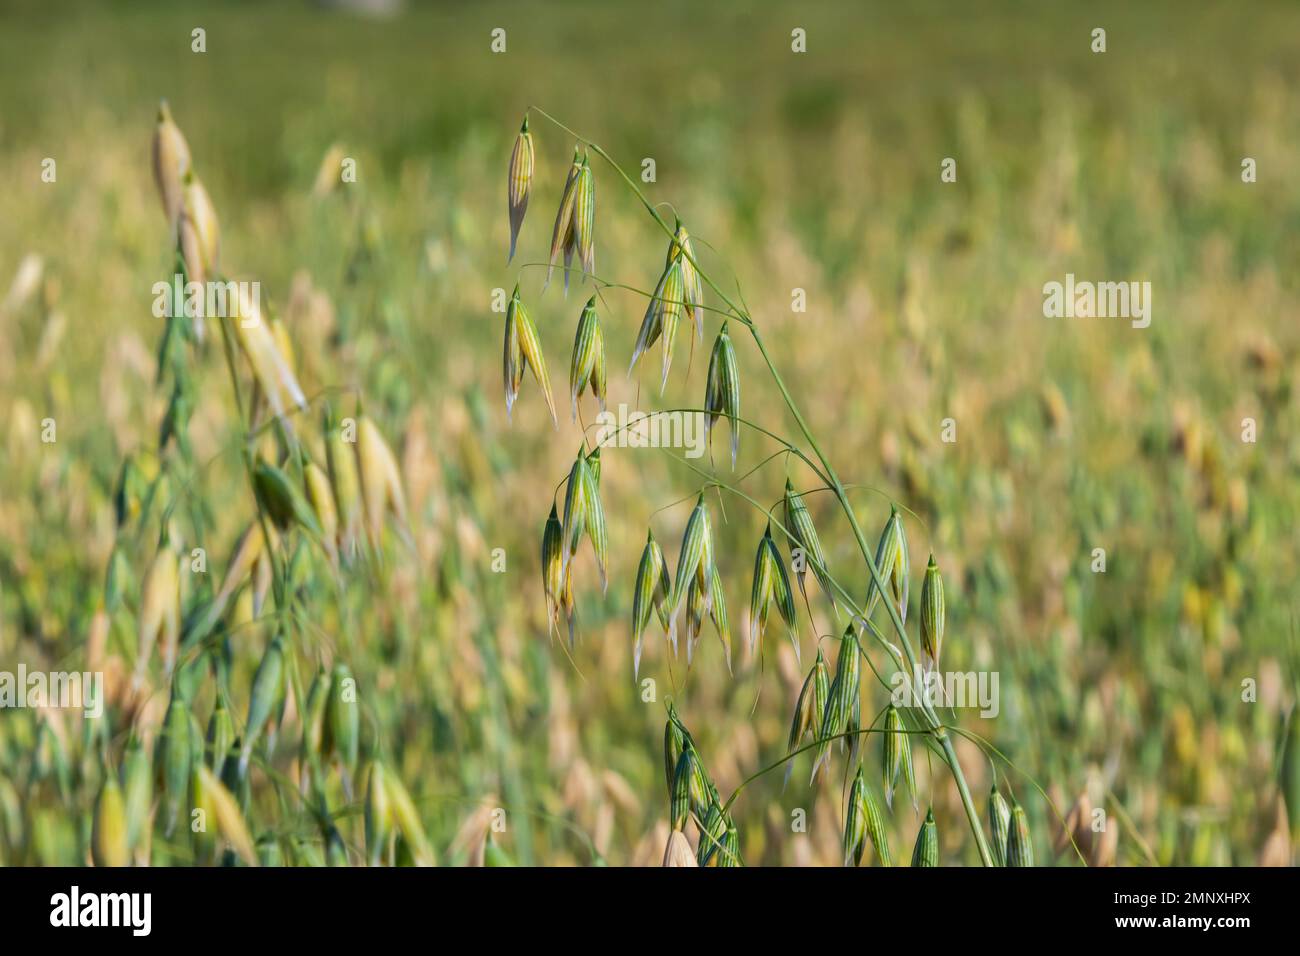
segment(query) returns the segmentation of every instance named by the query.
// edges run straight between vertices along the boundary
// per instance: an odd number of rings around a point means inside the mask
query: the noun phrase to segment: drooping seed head
[[[770,520],[756,552],[754,577],[751,592],[749,648],[752,654],[755,644],[763,637],[767,624],[771,602],[774,598],[793,645],[798,662],[800,655],[797,620],[797,611],[785,566],[771,533]]]
[[[652,612],[656,613],[666,633],[668,629],[667,602],[671,587],[663,554],[652,533],[648,532],[647,539],[638,568],[634,590],[632,614],[632,628],[634,639],[634,680],[639,674],[639,665],[642,649],[642,638]]]
[[[722,577],[715,568],[710,576],[709,595],[709,614],[724,650],[729,674],[733,673],[732,666],[731,636],[724,592],[722,586]]]
[[[696,856],[692,851],[688,840],[680,830],[671,830],[666,847],[663,862],[663,867],[698,867]]]
[[[922,647],[932,668],[938,667],[945,627],[945,610],[943,584],[941,576],[932,554],[929,559],[922,587],[921,604],[921,635]]]
[[[91,844],[93,863],[98,867],[122,867],[130,864],[130,851],[128,822],[124,800],[115,769],[105,766],[105,777],[95,804]]]
[[[727,823],[720,805],[715,802],[710,804],[701,826],[697,861],[699,866],[719,866],[717,855],[727,828]]]
[[[376,760],[369,765],[365,804],[365,834],[368,863],[371,867],[380,865],[393,830],[394,817],[389,788],[386,784],[386,773],[382,763]]]
[[[166,671],[170,673],[179,638],[180,620],[180,558],[169,544],[161,543],[147,571],[142,584],[141,600],[137,626],[137,657],[134,683],[139,687],[152,655],[153,649],[160,643]]]
[[[151,807],[153,796],[153,778],[149,757],[139,737],[133,733],[126,748],[123,764],[124,788],[124,803],[127,822],[129,847],[134,851],[139,848],[148,832],[151,819]]]
[[[428,867],[436,865],[436,854],[426,832],[414,801],[396,773],[389,771],[384,774],[383,779],[394,822],[411,854],[411,861],[417,866]]]
[[[898,774],[902,773],[914,809],[917,809],[917,782],[911,761],[911,738],[907,733],[897,708],[892,703],[885,712],[884,752],[884,778],[885,806],[893,810],[893,789],[898,785]]]
[[[223,692],[218,691],[205,736],[205,760],[219,779],[222,774],[223,765],[236,736],[233,719],[226,705]]]
[[[669,606],[669,614],[675,628],[676,614],[686,596],[691,582],[702,573],[707,582],[710,573],[711,563],[710,526],[703,493],[700,493],[683,535]]]
[[[997,866],[1007,866],[1007,851],[1011,811],[1005,799],[994,782],[991,791],[988,804],[989,823],[991,836],[991,849]]]
[[[192,754],[189,715],[185,701],[173,691],[159,738],[155,744],[156,775],[164,795],[164,806],[166,814],[165,835],[170,836],[174,829],[187,793],[191,769]]]
[[[553,635],[558,627],[564,581],[563,531],[554,502],[551,511],[544,527],[541,549],[541,560],[544,590],[547,606],[549,632]]]
[[[740,388],[735,350],[727,331],[727,323],[724,322],[716,340],[711,356],[706,381],[705,410],[706,435],[711,449],[713,427],[720,415],[727,416],[730,425],[732,466],[734,471],[738,449],[738,437],[740,406]]]
[[[1013,800],[1010,820],[1007,831],[1006,862],[1007,867],[1034,867],[1033,846],[1026,813],[1019,803]]]
[[[937,830],[932,807],[927,810],[926,817],[919,831],[912,858],[911,867],[938,867],[938,845]]]
[[[675,261],[680,261],[682,276],[685,314],[694,327],[697,339],[702,337],[703,329],[703,297],[701,276],[695,264],[697,262],[692,242],[683,224],[677,219],[674,236],[670,242],[665,264],[665,270]]]
[[[811,566],[820,584],[830,600],[834,609],[837,605],[821,544],[809,511],[801,496],[795,492],[791,481],[787,478],[784,499],[785,527],[790,537],[791,562],[795,569],[800,588],[806,598],[805,577],[807,568]]]
[[[268,646],[256,671],[252,684],[244,737],[239,766],[239,777],[245,777],[253,749],[264,727],[271,718],[282,693],[284,672],[284,637],[278,632]]]
[[[889,590],[891,599],[898,610],[901,621],[906,622],[908,591],[908,559],[905,533],[897,507],[891,507],[891,513],[879,539],[875,557],[875,563],[881,579]],[[873,577],[869,583],[863,618],[870,619],[881,596]]]
[[[356,694],[356,682],[346,662],[339,661],[334,664],[328,686],[328,694],[324,718],[324,753],[336,754],[341,764],[350,772],[354,772],[359,761],[360,743],[360,710]]]
[[[391,514],[396,521],[398,530],[405,537],[409,536],[409,520],[400,467],[396,456],[376,424],[366,415],[360,415],[357,421],[356,455],[368,531],[372,549],[379,550],[385,513]]]
[[[860,673],[859,646],[854,628],[850,625],[843,635],[837,661],[836,674],[830,686],[817,737],[822,741],[812,773],[812,779],[815,779],[821,765],[828,762],[832,740],[848,732],[856,711],[860,705]]]
[[[566,294],[568,285],[568,272],[567,263],[574,247],[574,227],[577,192],[577,183],[582,167],[581,147],[575,146],[574,156],[567,175],[554,225],[549,257],[549,262],[546,282],[544,288],[548,286],[552,278],[556,260],[563,254],[566,262],[564,279]]]
[[[629,369],[629,375],[634,371],[638,361],[661,336],[663,345],[661,392],[665,386],[672,359],[672,353],[676,332],[683,308],[684,281],[680,258],[674,260],[666,267],[657,284],[648,304],[638,335]]]
[[[859,865],[864,852],[867,839],[866,826],[866,818],[867,814],[863,770],[859,767],[850,789],[843,836],[843,863],[845,867]]]
[[[590,167],[587,155],[584,154],[575,185],[575,192],[572,233],[572,243],[584,272],[589,275],[595,272],[594,233],[595,195],[594,174]]]
[[[258,502],[281,532],[295,525],[302,527],[317,539],[322,537],[322,529],[314,511],[300,489],[281,468],[259,458],[255,464],[253,478]]]
[[[154,177],[170,227],[175,229],[179,218],[183,199],[183,182],[185,174],[191,169],[191,157],[189,148],[184,136],[172,118],[167,100],[160,102],[152,143],[152,161]]]
[[[360,481],[355,455],[344,435],[342,425],[333,421],[328,412],[325,418],[325,436],[326,459],[331,487],[334,495],[339,524],[338,537],[339,550],[346,561],[353,561],[359,550],[363,508]]]
[[[512,151],[508,172],[508,207],[510,227],[510,244],[508,258],[508,263],[512,260],[515,253],[517,238],[527,209],[534,171],[534,145],[528,122],[528,117],[526,113]]]
[[[575,336],[570,371],[571,407],[572,420],[577,420],[577,402],[585,388],[590,387],[592,394],[598,401],[603,412],[605,408],[606,365],[603,335],[595,307],[596,298],[593,294],[584,308],[580,316]]]
[[[520,297],[517,284],[507,308],[506,322],[505,365],[507,406],[509,412],[518,393],[524,364],[530,369],[542,390],[554,425],[559,428],[547,369],[538,332],[531,316]]]
[[[196,789],[202,792],[203,800],[215,821],[217,830],[221,836],[248,866],[259,866],[259,859],[242,813],[234,796],[206,766],[199,764],[196,769]]]

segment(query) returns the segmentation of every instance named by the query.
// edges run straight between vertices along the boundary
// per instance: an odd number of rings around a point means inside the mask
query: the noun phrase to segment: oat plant
[[[731,667],[730,631],[706,489],[733,496],[762,512],[765,525],[755,558],[747,640],[751,648],[763,638],[774,603],[795,648],[799,652],[798,606],[778,542],[786,546],[794,579],[810,619],[809,578],[824,592],[844,633],[833,674],[820,652],[795,705],[786,754],[722,801],[682,718],[670,704],[665,736],[666,781],[674,841],[691,820],[699,833],[700,865],[739,865],[741,848],[730,808],[744,786],[766,772],[791,766],[798,755],[813,750],[813,777],[830,765],[834,752],[848,749],[851,765],[860,760],[861,742],[869,733],[886,735],[884,803],[892,811],[894,789],[902,782],[917,807],[911,748],[913,736],[930,746],[950,772],[983,864],[998,864],[954,750],[953,733],[926,690],[925,674],[937,666],[944,630],[944,596],[939,568],[931,555],[922,580],[920,626],[907,627],[910,580],[909,553],[901,511],[894,507],[873,549],[834,463],[808,424],[765,342],[762,330],[739,292],[728,294],[700,263],[695,244],[679,217],[670,223],[611,154],[539,108],[528,109],[508,167],[509,257],[513,259],[534,185],[534,150],[544,143],[528,120],[538,116],[575,142],[544,262],[531,263],[545,270],[544,292],[561,260],[565,294],[570,283],[594,283],[596,290],[579,318],[570,373],[571,414],[578,418],[580,395],[588,386],[603,410],[608,399],[604,372],[610,315],[599,303],[609,289],[631,292],[647,300],[627,374],[657,346],[661,351],[658,374],[661,392],[670,374],[680,326],[685,319],[692,352],[710,318],[718,321],[701,408],[677,410],[704,415],[709,440],[724,419],[730,431],[730,466],[734,472],[742,430],[778,441],[786,458],[799,459],[831,494],[846,519],[868,578],[866,596],[856,597],[833,575],[805,497],[788,478],[778,506],[765,505],[713,470],[680,459],[703,479],[673,567],[649,528],[633,588],[631,634],[633,675],[639,674],[646,631],[660,629],[674,655],[684,649],[689,667],[708,618]],[[603,502],[590,462],[600,449],[584,443],[565,482],[562,523],[557,520],[558,492],[542,535],[544,589],[551,632],[566,618],[571,644],[574,630],[573,560],[584,536],[593,544],[603,589],[606,583],[608,502]],[[667,254],[651,292],[595,274],[596,185],[592,159],[603,161],[617,183],[628,190],[667,240]],[[534,372],[551,419],[557,420],[538,328],[532,321],[517,284],[505,320],[506,411],[514,409],[525,364]],[[746,333],[798,432],[792,441],[742,416],[735,328]],[[885,720],[863,726],[863,665],[869,647],[881,648],[909,686],[911,729],[891,704]],[[858,766],[849,795],[843,848],[846,862],[857,862],[870,839],[882,863],[889,863],[880,805]],[[918,839],[913,865],[936,864],[935,822],[929,810]],[[680,859],[680,846],[670,841],[665,859]]]

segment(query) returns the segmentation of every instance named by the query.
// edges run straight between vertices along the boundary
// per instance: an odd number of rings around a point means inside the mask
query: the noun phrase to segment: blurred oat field
[[[732,618],[734,676],[708,623],[689,670],[652,624],[633,680],[632,588],[648,526],[672,565],[702,477],[654,449],[606,449],[599,478],[610,538],[607,594],[585,545],[576,559],[577,647],[550,638],[538,551],[551,499],[583,437],[567,410],[569,352],[588,287],[542,289],[551,225],[575,141],[533,114],[537,174],[515,261],[507,267],[506,163],[525,109],[544,109],[635,171],[653,157],[657,180],[642,187],[687,222],[703,265],[727,291],[739,289],[812,430],[835,464],[873,543],[895,502],[906,510],[915,623],[927,555],[936,555],[946,588],[945,669],[999,673],[998,716],[958,709],[957,755],[982,814],[994,777],[1027,811],[1036,864],[1290,864],[1300,831],[1300,734],[1287,725],[1300,685],[1295,598],[1300,420],[1290,381],[1300,362],[1300,9],[1289,3],[910,4],[824,3],[413,3],[392,17],[366,18],[305,3],[8,3],[0,16],[0,671],[102,671],[106,710],[0,708],[0,864],[371,862],[376,764],[397,795],[386,859],[404,862],[659,865],[670,834],[662,736],[671,699],[724,798],[784,755],[792,711],[817,645],[833,663],[839,630],[813,584],[798,663],[774,611],[759,653],[748,653],[750,579],[765,520],[752,506],[709,492],[716,561]],[[138,661],[144,585],[163,536],[182,555],[179,610],[189,626],[211,603],[258,508],[245,471],[243,429],[219,337],[164,348],[152,290],[176,261],[150,163],[159,100],[167,100],[220,220],[223,271],[261,284],[311,406],[298,420],[304,451],[324,466],[323,415],[367,416],[395,453],[411,539],[386,520],[376,551],[336,572],[305,532],[281,531],[277,587],[243,581],[211,633],[183,645],[173,680],[159,656]],[[812,787],[808,755],[746,784],[730,808],[747,865],[839,865],[850,759],[838,753]],[[719,316],[710,313],[688,363],[684,327],[665,394],[658,396],[658,348],[633,379],[626,372],[646,301],[611,288],[601,306],[612,406],[698,407]],[[608,167],[595,161],[597,272],[647,290],[661,270],[666,239]],[[913,745],[920,813],[897,793],[883,825],[896,864],[909,861],[927,804],[934,804],[940,864],[980,862],[951,777],[919,742]],[[558,434],[530,377],[509,422],[502,395],[502,320],[492,293],[518,284],[536,320],[557,398]],[[243,739],[258,672],[277,633],[286,641],[286,666],[246,774],[217,789],[204,739],[219,700]],[[1151,281],[1153,323],[1043,317],[1042,285],[1065,278]],[[702,462],[767,506],[815,477],[779,456],[749,474],[779,447],[744,426],[734,474],[722,439]],[[734,329],[745,417],[785,436],[795,428],[749,339]],[[869,581],[845,519],[826,493],[806,496],[831,567],[855,595]],[[344,665],[356,683],[356,723],[313,741],[312,675]],[[106,844],[112,778],[123,781],[124,858]],[[869,735],[859,754],[868,784],[879,793],[883,744]],[[181,368],[184,440],[159,441],[176,400]],[[864,721],[888,704],[885,688],[864,680]],[[212,837],[188,827],[196,805],[221,820]],[[355,160],[356,183],[333,174],[343,157]],[[957,182],[939,181],[944,157],[957,159]],[[791,53],[793,28],[807,30],[807,53]],[[1106,53],[1089,50],[1095,26],[1107,29]],[[204,548],[207,572],[190,570],[192,548]]]

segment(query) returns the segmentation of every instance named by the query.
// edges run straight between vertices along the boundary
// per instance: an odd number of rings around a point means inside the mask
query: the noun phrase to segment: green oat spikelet
[[[927,659],[928,669],[934,669],[938,667],[945,627],[945,610],[943,584],[941,576],[931,553],[927,566],[922,588],[920,616],[921,624],[921,639],[923,651]]]
[[[722,585],[722,578],[715,568],[710,576],[709,597],[709,613],[725,652],[728,672],[734,676],[732,668],[732,649],[729,622]]]
[[[912,858],[911,867],[938,867],[938,845],[937,830],[932,807],[930,807],[919,831]]]
[[[791,754],[800,746],[807,735],[811,734],[814,740],[818,739],[821,720],[829,697],[830,679],[822,650],[818,647],[816,660],[805,679],[797,699],[787,743],[787,754]],[[787,785],[793,771],[794,760],[787,760],[783,788]]]
[[[719,416],[727,417],[730,427],[732,468],[735,468],[738,450],[740,403],[740,388],[736,354],[728,332],[728,323],[724,321],[716,339],[711,356],[706,379],[705,410],[705,424],[706,436],[711,452],[713,429]]]
[[[327,686],[329,691],[325,708],[322,745],[325,755],[336,755],[340,763],[349,774],[355,772],[360,756],[360,708],[355,696],[355,681],[348,665],[341,660],[334,664]]]
[[[673,773],[670,804],[670,823],[673,830],[683,830],[689,819],[692,805],[695,801],[695,772],[693,750],[689,747],[684,747],[677,760]]]
[[[675,616],[692,580],[700,576],[708,586],[712,567],[712,553],[710,523],[702,491],[687,523],[683,536],[669,606],[670,619],[675,627]]]
[[[740,855],[738,831],[734,823],[728,819],[727,827],[719,848],[714,858],[718,867],[743,867],[744,863]]]
[[[187,794],[192,760],[189,714],[186,703],[174,690],[164,717],[161,733],[155,743],[155,760],[159,785],[164,794],[164,805],[166,812],[165,835],[171,837]]]
[[[534,171],[534,145],[527,114],[525,115],[511,154],[508,175],[508,207],[510,227],[510,243],[507,264],[512,260],[516,249],[517,238],[527,209]]]
[[[678,324],[682,314],[685,283],[680,258],[673,261],[665,270],[658,282],[649,302],[639,331],[629,369],[629,376],[633,372],[640,358],[662,337],[663,343],[661,382],[661,395],[665,386],[672,360],[672,352]]]
[[[150,829],[152,820],[153,780],[149,756],[138,736],[133,731],[126,747],[123,763],[123,779],[124,801],[128,832],[128,844],[133,852],[139,850]]]
[[[689,236],[681,221],[677,218],[673,238],[670,243],[665,262],[665,271],[675,262],[678,262],[682,274],[683,294],[685,314],[694,327],[696,338],[702,338],[703,330],[703,287],[700,274],[695,265],[695,252]]]
[[[576,457],[567,482],[563,519],[562,573],[567,577],[571,562],[585,533],[591,542],[599,567],[603,589],[607,587],[606,567],[607,549],[607,528],[596,479],[590,459],[580,449]]]
[[[843,867],[858,866],[864,853],[867,837],[866,819],[867,815],[863,770],[859,766],[850,789],[844,827],[843,842]]]
[[[771,602],[775,599],[778,610],[785,624],[796,654],[796,661],[800,662],[800,650],[797,623],[797,611],[785,566],[771,533],[770,520],[756,552],[750,607],[749,649],[751,654],[766,630]]]
[[[791,564],[795,569],[799,586],[806,600],[805,575],[810,564],[822,588],[830,600],[834,610],[838,608],[829,576],[823,550],[809,511],[801,496],[795,492],[792,484],[787,477],[784,499],[785,526],[790,537]]]
[[[380,761],[372,761],[369,767],[364,812],[364,827],[368,866],[380,866],[384,855],[393,833],[394,814],[384,768]]]
[[[670,796],[673,790],[676,766],[682,751],[688,747],[694,748],[693,739],[678,715],[673,703],[669,699],[667,706],[668,717],[666,721],[664,735],[664,757],[667,788]]]
[[[530,369],[543,392],[554,426],[559,427],[547,369],[537,329],[527,309],[522,302],[517,283],[507,308],[506,319],[504,369],[508,418],[517,397],[525,365]]]
[[[892,795],[897,783],[900,770],[906,784],[915,810],[919,809],[918,805],[911,749],[910,737],[905,731],[900,712],[891,702],[885,714],[884,753],[883,765],[884,771],[884,789],[886,805],[892,812]]]
[[[577,193],[576,185],[582,168],[581,150],[579,146],[575,146],[573,159],[567,175],[554,225],[548,264],[547,277],[543,287],[543,292],[551,281],[556,260],[562,253],[564,258],[564,280],[566,295],[568,286],[568,264],[572,256],[575,212]]]
[[[585,389],[590,388],[592,396],[596,398],[603,412],[606,407],[606,384],[607,380],[606,361],[603,335],[595,306],[596,298],[593,294],[581,313],[576,331],[570,370],[571,408],[571,419],[577,421],[578,400]]]
[[[1006,840],[1006,866],[1011,867],[1034,867],[1032,838],[1029,829],[1027,816],[1023,808],[1013,799]]]
[[[847,732],[859,704],[860,676],[859,646],[854,628],[850,625],[843,635],[837,660],[836,673],[830,687],[818,731],[818,738],[821,743],[809,782],[815,779],[821,766],[828,762],[832,739]],[[840,742],[843,749],[843,737]]]
[[[701,828],[697,856],[697,862],[700,867],[721,865],[716,859],[727,829],[727,821],[723,814],[721,806],[716,802],[712,802],[709,807]]]
[[[671,587],[662,550],[655,540],[652,532],[648,532],[647,539],[638,568],[634,590],[632,613],[632,629],[634,637],[634,680],[639,674],[639,662],[641,657],[643,635],[653,610],[667,634],[669,628],[667,605]]]
[[[263,728],[271,717],[281,695],[284,676],[284,637],[278,633],[270,643],[255,673],[251,689],[244,739],[239,763],[238,774],[241,779],[245,777],[252,752]]]
[[[581,166],[578,172],[575,188],[572,231],[572,244],[584,272],[584,280],[595,271],[594,232],[595,198],[594,174],[590,166],[587,154],[584,152]],[[566,291],[568,274],[566,270]]]
[[[989,823],[991,835],[991,850],[997,866],[1007,866],[1007,851],[1011,811],[1005,799],[994,781],[988,803]]]
[[[893,866],[891,853],[888,842],[884,819],[878,802],[871,788],[864,783],[863,796],[865,807],[866,828],[881,866],[888,867]]]
[[[907,544],[901,517],[896,507],[891,506],[891,513],[879,539],[875,557],[875,563],[882,579],[890,590],[890,595],[899,611],[900,621],[906,623],[909,582]],[[864,602],[863,619],[870,619],[881,596],[874,580],[869,582],[867,596]]]
[[[302,491],[281,468],[259,458],[254,467],[254,483],[257,499],[279,530],[283,531],[296,523],[318,540],[322,538],[322,529],[314,511]]]
[[[558,627],[563,603],[562,599],[565,578],[564,545],[563,529],[558,516],[556,505],[554,503],[544,527],[541,549],[541,561],[544,590],[547,608],[548,632],[553,637]]]

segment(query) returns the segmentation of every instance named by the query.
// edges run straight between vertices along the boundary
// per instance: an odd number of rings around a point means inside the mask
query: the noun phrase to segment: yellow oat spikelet
[[[147,571],[143,582],[137,625],[137,659],[133,686],[139,687],[156,645],[161,647],[166,673],[170,676],[179,639],[180,621],[179,557],[167,541],[160,546]]]
[[[358,418],[356,451],[367,530],[371,546],[378,550],[385,512],[390,510],[397,521],[399,532],[409,541],[407,508],[397,459],[370,417],[363,415]]]
[[[167,100],[160,102],[152,143],[152,164],[154,177],[169,225],[174,232],[178,223],[183,202],[184,175],[191,170],[191,157],[189,148],[184,136],[172,118]]]

